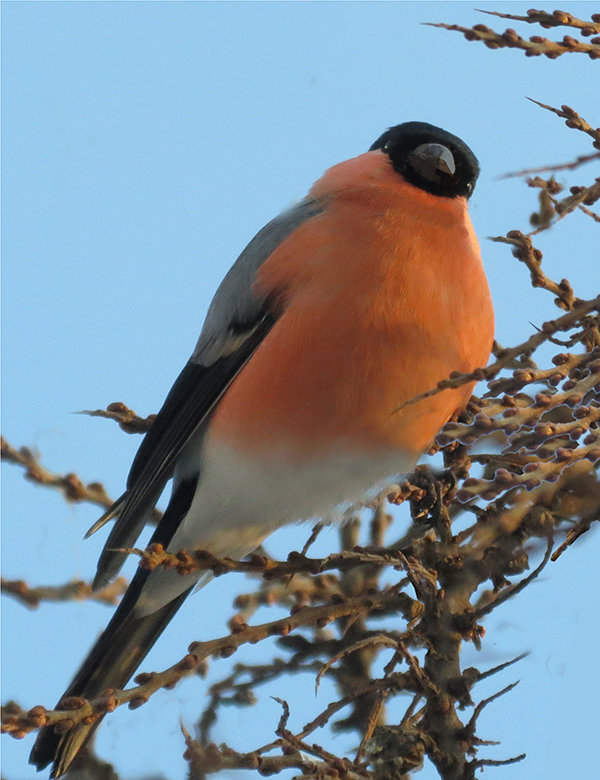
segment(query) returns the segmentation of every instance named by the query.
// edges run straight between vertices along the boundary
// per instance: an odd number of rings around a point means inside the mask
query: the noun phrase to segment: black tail
[[[139,570],[108,626],[93,647],[61,700],[73,696],[88,698],[98,697],[107,688],[123,688],[194,586],[157,611],[144,617],[136,617],[134,608],[143,584],[148,576],[148,571]],[[80,724],[64,734],[56,734],[53,726],[45,727],[40,731],[30,756],[30,762],[40,770],[52,762],[51,778],[57,778],[64,774],[79,751],[101,722],[101,716],[91,725]]]
[[[62,700],[69,697],[81,697],[89,699],[99,696],[108,688],[122,689],[127,683],[194,586],[198,577],[193,577],[193,582],[184,592],[153,613],[142,616],[136,615],[135,608],[145,584],[153,572],[139,568],[110,622],[89,653],[58,705],[59,709]],[[57,778],[66,772],[79,751],[91,736],[102,720],[101,716],[90,725],[79,724],[64,734],[57,734],[53,726],[45,727],[40,731],[30,756],[30,762],[40,770],[53,763],[50,777]],[[176,485],[168,506],[150,541],[167,546],[188,510],[195,493],[198,475]]]

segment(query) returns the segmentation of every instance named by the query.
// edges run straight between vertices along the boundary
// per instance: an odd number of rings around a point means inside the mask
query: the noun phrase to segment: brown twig
[[[95,482],[84,484],[76,474],[70,473],[63,475],[55,474],[44,467],[40,462],[39,457],[29,447],[22,447],[17,450],[2,437],[1,442],[1,457],[4,461],[18,465],[25,469],[25,478],[37,484],[55,488],[61,491],[65,499],[70,502],[81,502],[86,501],[104,508],[110,507],[112,502],[101,483]]]
[[[544,172],[552,172],[564,170],[573,170],[588,162],[600,159],[600,152],[595,152],[587,155],[581,155],[568,163],[552,164],[506,173],[498,177],[499,179],[518,178]]]
[[[77,413],[94,417],[100,417],[116,421],[124,432],[132,434],[135,433],[146,433],[150,428],[157,414],[152,414],[144,418],[138,415],[134,410],[129,408],[123,402],[113,402],[107,406],[105,410],[83,410]]]
[[[600,59],[600,39],[591,38],[589,43],[565,34],[561,41],[553,41],[538,35],[531,36],[528,40],[523,38],[512,28],[508,28],[502,33],[498,33],[483,24],[477,24],[470,28],[455,24],[437,23],[426,23],[430,26],[462,33],[467,41],[481,41],[490,49],[508,48],[523,50],[526,56],[537,56],[544,55],[552,60],[566,53],[585,53],[592,59]]]
[[[315,575],[334,570],[343,571],[353,570],[358,566],[389,566],[402,569],[404,562],[400,550],[393,551],[387,548],[365,548],[357,546],[353,549],[332,554],[324,558],[310,558],[294,551],[289,554],[287,561],[277,561],[262,555],[251,555],[241,561],[234,560],[230,558],[219,558],[204,550],[167,552],[161,544],[153,544],[144,550],[136,548],[121,548],[121,552],[140,556],[140,567],[151,570],[157,567],[174,570],[183,577],[194,571],[212,571],[215,576],[221,576],[227,573],[236,572],[261,575],[266,579],[278,579],[295,574],[306,573]]]
[[[523,16],[482,9],[475,9],[479,12],[514,21],[521,21],[532,24],[538,24],[547,29],[558,26],[566,26],[579,29],[584,37],[600,33],[600,14],[591,14],[591,21],[578,19],[571,14],[560,10],[556,10],[551,13],[539,10],[531,9],[527,11],[527,15]]]
[[[545,109],[564,119],[567,127],[579,130],[590,136],[593,140],[593,147],[600,150],[600,129],[595,128],[579,115],[574,109],[567,105],[563,104],[560,108],[556,108],[549,105],[528,97],[527,99],[540,107]]]
[[[340,602],[314,607],[305,607],[294,614],[281,619],[243,629],[237,633],[204,642],[195,642],[190,645],[188,654],[177,663],[162,672],[141,674],[135,678],[142,681],[138,685],[123,691],[115,690],[106,691],[102,696],[89,700],[72,697],[60,703],[62,709],[48,710],[38,706],[26,713],[3,710],[2,731],[18,738],[41,727],[61,722],[71,728],[87,719],[103,715],[126,703],[134,709],[146,703],[151,695],[162,688],[169,688],[176,684],[184,677],[194,673],[203,661],[212,656],[227,658],[244,644],[257,642],[270,636],[285,636],[293,630],[305,626],[323,625],[344,616],[354,614],[366,608],[384,612],[411,609],[406,596],[391,589],[380,593],[368,594]]]
[[[32,587],[22,580],[7,580],[2,577],[1,584],[2,594],[11,596],[21,603],[31,608],[37,608],[42,601],[65,602],[76,600],[91,600],[113,606],[117,604],[121,595],[125,592],[127,585],[125,578],[121,577],[100,590],[93,591],[91,585],[84,581],[74,581],[58,586],[40,586]]]

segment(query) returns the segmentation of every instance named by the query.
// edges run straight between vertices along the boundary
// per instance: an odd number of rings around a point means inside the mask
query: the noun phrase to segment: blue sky
[[[496,304],[498,341],[507,345],[526,339],[532,325],[557,315],[548,294],[530,288],[527,273],[503,247],[484,239],[518,227],[526,230],[535,195],[519,181],[497,179],[507,171],[570,159],[591,150],[585,138],[524,98],[571,105],[596,126],[599,122],[592,87],[595,63],[582,56],[527,60],[515,51],[492,52],[455,34],[421,25],[428,20],[507,27],[459,2],[254,3],[136,2],[6,2],[2,4],[3,134],[3,433],[13,445],[37,447],[48,467],[58,472],[76,471],[84,481],[101,480],[113,496],[119,495],[139,439],[123,435],[113,423],[70,414],[121,399],[144,415],[156,411],[195,343],[210,299],[223,274],[258,228],[297,199],[332,164],[365,151],[386,127],[407,120],[427,120],[463,137],[480,158],[482,174],[470,207]],[[591,533],[522,595],[491,618],[482,653],[465,650],[465,661],[486,668],[530,649],[530,657],[495,681],[488,693],[520,677],[520,688],[484,711],[480,736],[503,741],[485,755],[500,758],[527,751],[527,763],[496,770],[503,779],[590,777],[597,719],[596,649],[599,641],[596,572],[600,541]],[[91,506],[68,506],[51,491],[28,485],[17,468],[3,465],[3,576],[28,579],[32,584],[60,583],[72,576],[90,579],[103,539],[101,533],[84,543],[81,536],[98,514]],[[33,613],[5,598],[3,605],[3,701],[14,696],[24,705],[53,704],[110,613],[98,604],[44,605]],[[111,757],[124,778],[184,776],[179,717],[191,727],[205,684],[193,679],[134,713],[117,712],[100,731],[98,753]],[[230,578],[191,598],[143,667],[160,670],[180,657],[191,640],[217,635],[239,579]],[[538,240],[550,277],[568,276],[580,297],[596,292],[589,218],[576,214]],[[233,714],[231,727],[215,734],[244,750],[253,747],[259,720],[266,742],[280,714],[267,692],[256,709]],[[28,780],[34,776],[26,761],[33,739],[3,740],[5,780]],[[304,543],[306,528],[287,530],[270,549],[281,554]],[[322,709],[335,693],[323,685],[318,701],[307,700],[297,722]],[[488,9],[525,13],[527,3],[477,4]],[[593,10],[591,3],[567,3],[560,6],[583,18]],[[585,168],[569,184],[592,180]],[[161,739],[161,754],[147,748]],[[419,777],[436,777],[429,767]]]

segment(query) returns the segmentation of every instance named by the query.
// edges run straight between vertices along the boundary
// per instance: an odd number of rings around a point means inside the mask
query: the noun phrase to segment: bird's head
[[[393,167],[408,182],[432,194],[449,198],[462,197],[469,198],[473,192],[479,173],[479,165],[477,159],[471,150],[462,140],[440,128],[423,122],[407,122],[388,129],[374,142],[369,151],[380,150],[388,156]]]

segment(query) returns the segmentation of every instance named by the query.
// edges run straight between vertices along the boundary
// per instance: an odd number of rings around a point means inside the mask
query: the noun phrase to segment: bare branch
[[[100,590],[93,591],[91,585],[84,581],[74,581],[58,586],[40,586],[32,587],[22,580],[7,580],[2,577],[1,584],[2,594],[11,596],[21,603],[31,608],[37,608],[41,601],[64,602],[76,600],[91,600],[113,606],[117,604],[121,595],[125,592],[128,583],[124,577],[119,578]]]
[[[565,35],[561,41],[553,41],[538,35],[531,36],[528,40],[523,38],[512,28],[508,28],[502,33],[498,33],[483,24],[477,24],[470,28],[455,24],[437,23],[426,23],[430,26],[453,31],[461,32],[468,41],[479,41],[484,43],[489,49],[509,48],[522,50],[526,56],[537,56],[544,55],[552,60],[566,53],[585,53],[592,59],[600,59],[600,41],[593,37],[588,43],[575,38],[570,35]]]
[[[178,683],[180,679],[193,673],[204,660],[212,656],[227,658],[243,644],[256,642],[271,636],[283,636],[300,627],[326,624],[341,617],[354,614],[364,609],[383,611],[402,611],[407,607],[405,595],[391,589],[380,593],[365,595],[337,603],[305,608],[285,618],[260,625],[248,627],[235,634],[204,642],[195,642],[190,645],[188,654],[177,663],[162,672],[140,674],[135,679],[140,682],[137,686],[123,691],[113,690],[104,691],[104,695],[89,701],[75,696],[61,702],[62,709],[49,710],[38,706],[27,712],[2,709],[2,732],[20,738],[27,733],[48,725],[53,725],[60,722],[71,728],[85,720],[105,714],[127,703],[132,710],[146,703],[151,695],[162,688],[168,688]]]
[[[75,473],[69,473],[65,475],[58,475],[48,470],[40,463],[39,458],[32,450],[26,447],[22,447],[18,450],[12,447],[3,437],[1,443],[1,457],[4,461],[18,465],[25,469],[25,478],[37,484],[55,488],[61,491],[65,499],[69,502],[89,502],[106,509],[113,503],[100,482],[93,482],[85,485]]]
[[[581,20],[566,12],[558,10],[548,13],[544,11],[532,9],[528,10],[526,16],[517,15],[482,9],[475,9],[480,12],[495,16],[500,18],[537,24],[545,28],[550,28],[558,26],[567,26],[581,30],[582,36],[588,36],[600,33],[600,14],[592,14],[591,21]]]
[[[106,407],[106,410],[82,410],[79,414],[110,419],[118,422],[120,428],[127,433],[146,433],[150,428],[157,414],[151,414],[145,418],[138,416],[134,410],[129,408],[123,402],[113,402]]]
[[[573,170],[588,162],[600,159],[600,152],[596,152],[588,155],[581,155],[568,163],[550,164],[533,168],[530,168],[504,174],[499,177],[500,180],[511,178],[521,177],[533,174],[548,172],[553,172],[563,170]]]

